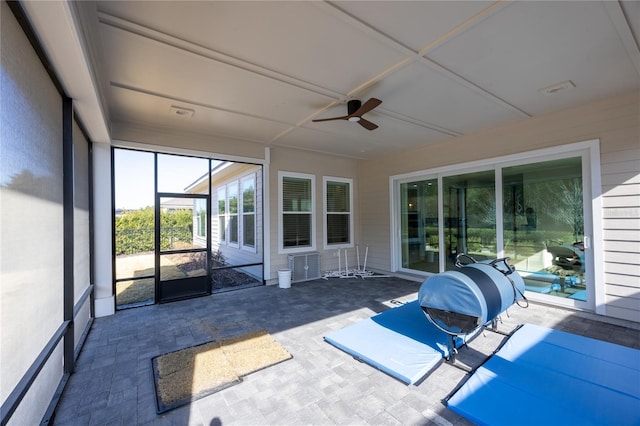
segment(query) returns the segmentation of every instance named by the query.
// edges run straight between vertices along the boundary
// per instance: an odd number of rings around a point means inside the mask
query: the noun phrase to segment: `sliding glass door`
[[[431,173],[431,177],[396,181],[396,223],[400,230],[396,263],[401,271],[429,274],[454,269],[456,257],[461,254],[467,254],[479,261],[507,256],[523,278],[528,292],[570,300],[575,305],[588,302],[594,286],[590,284],[588,258],[585,254],[585,209],[590,203],[583,189],[586,177],[582,168],[586,153],[567,154],[527,161],[498,163],[485,169],[455,174],[450,171]]]
[[[439,268],[438,196],[438,179],[425,179],[400,184],[401,202],[401,234],[402,268],[430,272],[438,272]]]
[[[478,260],[496,258],[497,251],[496,238],[496,223],[495,174],[494,170],[459,175],[447,176],[443,178],[444,227],[446,264],[446,269],[453,269],[457,255],[462,253],[471,255]]]
[[[585,280],[585,262],[583,238],[584,234],[584,204],[582,162],[580,157],[563,159],[503,168],[504,232],[503,243],[505,256],[509,257],[525,280],[527,290],[535,292],[586,301],[587,295]]]

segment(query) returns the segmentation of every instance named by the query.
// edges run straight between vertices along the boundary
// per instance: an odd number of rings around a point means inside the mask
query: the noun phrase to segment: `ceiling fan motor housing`
[[[348,113],[349,115],[353,114],[360,108],[362,104],[360,100],[357,100],[356,99],[348,101],[347,105],[348,109]]]

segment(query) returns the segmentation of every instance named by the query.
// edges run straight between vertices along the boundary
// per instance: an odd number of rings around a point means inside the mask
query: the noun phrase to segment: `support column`
[[[111,177],[111,145],[100,143],[93,143],[93,170],[94,176],[93,185],[94,207],[94,250],[95,292],[95,318],[115,314],[115,297],[113,289],[112,226],[112,211],[113,207],[112,200]]]

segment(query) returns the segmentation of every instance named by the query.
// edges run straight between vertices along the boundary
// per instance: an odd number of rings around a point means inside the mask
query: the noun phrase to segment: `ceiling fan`
[[[379,126],[363,118],[361,116],[380,105],[382,101],[375,98],[371,98],[362,104],[360,100],[351,100],[347,102],[348,115],[344,116],[321,119],[314,119],[313,122],[319,122],[337,120],[345,120],[353,122],[357,122],[363,127],[369,130],[374,130]]]

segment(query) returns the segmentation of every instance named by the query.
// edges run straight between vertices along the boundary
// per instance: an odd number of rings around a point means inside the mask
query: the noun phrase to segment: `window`
[[[313,201],[315,197],[315,179],[313,175],[294,173],[281,173],[279,174],[280,222],[280,249],[284,252],[306,251],[315,249],[315,219]]]
[[[196,218],[196,231],[198,237],[206,237],[206,207],[207,199],[195,199],[195,210],[194,214]]]
[[[228,242],[229,244],[237,246],[239,241],[238,230],[238,185],[237,181],[227,185],[227,195],[228,217]]]
[[[218,188],[218,213],[220,232],[220,242],[238,248],[242,245],[243,248],[247,248],[255,252],[256,229],[255,219],[256,211],[255,190],[256,182],[255,175],[252,174],[239,180],[231,181],[223,185]],[[243,192],[240,195],[239,190]]]
[[[245,247],[255,249],[255,176],[251,175],[242,179],[241,183],[242,197],[242,246]]]
[[[226,203],[226,187],[220,187],[217,192],[218,196],[218,226],[219,244],[226,244],[226,210],[227,212]]]
[[[348,179],[324,177],[324,207],[325,219],[324,223],[325,247],[334,246],[353,246],[352,185],[352,180]]]

